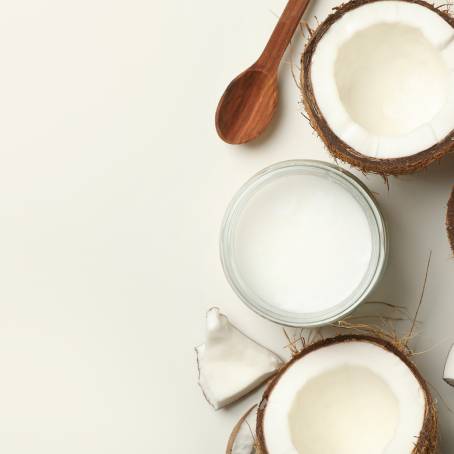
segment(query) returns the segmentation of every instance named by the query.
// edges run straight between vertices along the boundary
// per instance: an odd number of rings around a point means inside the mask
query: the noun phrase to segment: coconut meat
[[[252,430],[253,425],[252,425],[244,421],[240,428],[235,441],[232,447],[231,454],[255,454],[255,442]]]
[[[423,426],[425,410],[425,394],[419,382],[409,368],[398,356],[378,345],[365,341],[351,341],[334,344],[317,349],[292,364],[281,376],[269,396],[263,422],[264,436],[268,454],[397,454],[411,454]]]
[[[454,386],[454,346],[453,346],[450,351],[447,358],[445,366],[443,378],[449,385]]]
[[[454,31],[450,24],[428,7],[404,1],[379,1],[366,4],[346,13],[329,28],[318,43],[312,57],[311,80],[316,101],[321,113],[334,133],[349,146],[365,156],[384,159],[409,156],[429,148],[441,141],[454,129]]]
[[[256,417],[255,406],[243,416],[235,427],[228,444],[226,454],[256,454],[256,446],[253,429],[256,424]]]
[[[257,387],[276,372],[283,363],[278,356],[249,338],[232,325],[226,316],[220,313],[219,308],[211,308],[207,314],[207,329],[206,342],[196,348],[199,371],[199,383],[207,400],[215,409],[219,409],[239,399]]]

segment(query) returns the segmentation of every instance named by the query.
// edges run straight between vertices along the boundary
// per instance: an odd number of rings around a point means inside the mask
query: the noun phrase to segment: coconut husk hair
[[[448,204],[446,223],[448,235],[452,251],[454,252],[454,188],[453,188]]]
[[[417,368],[411,360],[409,351],[404,344],[385,339],[379,336],[364,334],[346,334],[324,339],[305,347],[297,354],[285,365],[281,369],[278,374],[269,384],[264,393],[257,413],[256,442],[257,444],[256,453],[261,454],[268,454],[263,426],[268,400],[275,387],[283,375],[295,362],[300,360],[310,353],[327,346],[339,343],[360,341],[373,343],[394,354],[399,357],[402,362],[407,365],[418,381],[425,396],[426,405],[423,426],[419,437],[415,442],[415,446],[411,454],[434,454],[438,452],[438,419],[436,407],[428,385]]]
[[[379,0],[352,0],[337,8],[324,22],[319,25],[315,31],[311,31],[309,39],[301,58],[301,89],[303,102],[310,124],[322,140],[332,156],[358,168],[365,173],[374,173],[384,176],[412,173],[423,169],[435,161],[440,159],[454,149],[454,130],[442,141],[416,154],[405,157],[388,159],[380,159],[363,155],[340,139],[330,128],[319,107],[316,100],[310,75],[313,56],[318,44],[330,27],[347,13],[359,7]],[[423,6],[431,10],[438,15],[454,28],[454,19],[446,5],[439,8],[422,0],[399,0]]]

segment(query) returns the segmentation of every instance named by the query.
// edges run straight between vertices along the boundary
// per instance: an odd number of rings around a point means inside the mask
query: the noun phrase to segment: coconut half
[[[306,348],[287,365],[270,384],[264,394],[257,416],[257,441],[261,454],[386,454],[435,453],[437,446],[437,417],[432,398],[426,383],[405,352],[383,339],[361,335],[346,335],[323,340]]]
[[[386,175],[410,173],[422,169],[454,148],[454,19],[446,12],[420,0],[353,0],[340,7],[323,22],[311,36],[303,54],[301,76],[303,100],[310,122],[332,155],[365,171]]]

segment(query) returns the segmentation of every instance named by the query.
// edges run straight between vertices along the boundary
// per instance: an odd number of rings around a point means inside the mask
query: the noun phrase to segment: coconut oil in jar
[[[359,304],[370,292],[380,277],[386,258],[386,235],[384,223],[377,206],[365,187],[352,175],[336,167],[316,161],[288,161],[268,168],[251,179],[239,192],[228,209],[224,222],[221,243],[221,256],[226,274],[234,290],[247,305],[263,316],[280,323],[295,326],[309,326],[325,324],[340,318]]]

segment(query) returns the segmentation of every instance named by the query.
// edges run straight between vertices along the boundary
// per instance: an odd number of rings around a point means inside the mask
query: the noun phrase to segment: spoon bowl
[[[272,119],[278,103],[278,90],[277,75],[258,69],[253,66],[238,76],[230,83],[220,101],[216,113],[216,128],[219,135],[225,142],[232,144],[241,144],[257,138],[266,128]]]

